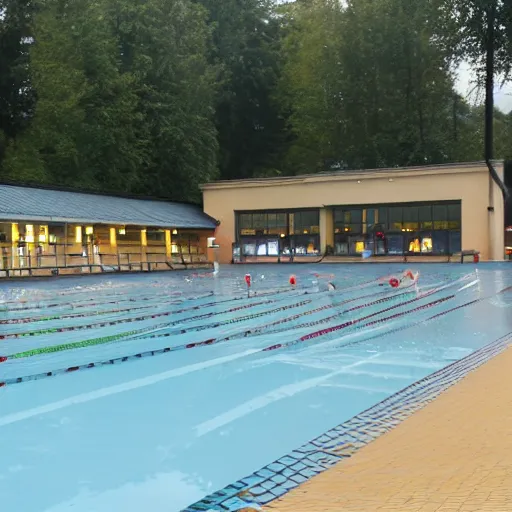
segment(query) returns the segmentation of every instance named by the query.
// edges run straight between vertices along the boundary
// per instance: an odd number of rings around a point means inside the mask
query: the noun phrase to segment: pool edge
[[[504,351],[512,342],[512,333],[508,333],[466,356],[411,384],[348,420],[329,430],[314,439],[255,472],[185,508],[181,512],[219,512],[247,510],[256,510],[283,496],[311,478],[329,469],[343,460],[351,456],[361,448],[396,426],[476,369]]]

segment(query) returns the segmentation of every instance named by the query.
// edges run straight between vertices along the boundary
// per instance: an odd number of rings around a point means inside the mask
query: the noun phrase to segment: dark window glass
[[[447,210],[448,208],[448,229],[460,229],[461,223],[461,206],[457,204],[458,205],[448,205]]]
[[[443,221],[448,219],[447,212],[447,206],[445,205],[434,205],[433,208],[433,220],[436,221]]]
[[[366,222],[368,225],[372,225],[376,223],[376,210],[371,208],[366,210]]]
[[[408,207],[403,207],[403,222],[418,222],[419,208],[414,206],[406,206]]]
[[[388,235],[387,240],[388,254],[393,255],[399,255],[403,254],[403,249],[404,239],[402,235]]]
[[[448,211],[448,220],[459,220],[460,222],[461,216],[461,205],[459,204],[456,204],[452,205],[448,205],[447,209]]]
[[[433,231],[433,252],[440,254],[446,254],[449,252],[448,237],[448,231]]]
[[[390,207],[388,211],[389,229],[393,231],[397,231],[402,230],[402,207]]]
[[[150,241],[157,241],[161,242],[165,241],[165,233],[164,231],[156,230],[149,230],[148,228],[147,233],[147,240]]]
[[[360,209],[354,209],[349,212],[350,214],[350,222],[351,224],[355,224],[362,223],[362,210]]]
[[[338,255],[348,255],[349,251],[348,250],[348,242],[336,242],[335,245],[335,254]]]
[[[239,228],[242,229],[251,229],[252,227],[252,214],[240,214],[239,217]]]
[[[402,228],[408,231],[415,231],[419,229],[418,214],[418,207],[413,206],[403,207],[403,224]]]
[[[382,207],[378,209],[378,223],[384,227],[384,229],[387,229],[388,217],[388,208],[386,207]]]
[[[276,226],[282,228],[286,228],[287,224],[287,215],[284,213],[280,213],[276,214]]]
[[[347,255],[348,253],[348,238],[346,234],[339,234],[335,235],[335,254],[340,255]]]
[[[451,231],[449,236],[450,252],[452,254],[456,253],[461,251],[461,233],[458,231]]]
[[[265,214],[260,213],[257,213],[253,214],[253,228],[259,231],[262,231],[266,229],[266,220],[267,215]]]
[[[374,243],[375,244],[374,249],[374,253],[377,255],[385,255],[387,251],[387,245],[386,240],[376,239]]]
[[[430,206],[422,206],[418,208],[419,220],[421,222],[431,222],[432,220],[432,207]]]
[[[344,214],[343,210],[339,209],[335,209],[334,212],[334,223],[337,224],[343,224],[344,222]]]
[[[448,229],[448,214],[446,205],[433,205],[433,211],[434,229],[439,230],[444,230]]]
[[[362,225],[360,224],[348,224],[350,225],[345,225],[345,231],[349,233],[352,233],[357,234],[362,233]]]
[[[294,214],[294,234],[298,235],[301,234],[319,234],[319,210],[315,211],[308,211],[298,212]]]

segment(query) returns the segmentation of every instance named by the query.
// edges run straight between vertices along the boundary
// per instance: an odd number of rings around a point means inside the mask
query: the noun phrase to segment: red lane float
[[[130,356],[123,356],[98,362],[93,362],[67,368],[20,377],[14,377],[0,382],[0,387],[8,385],[46,378],[65,374],[72,371],[90,369],[124,362],[133,361],[141,358],[154,356],[169,353],[175,350],[171,347],[165,347],[165,348],[138,353]],[[424,320],[403,326],[387,331],[386,334],[400,331],[441,317],[450,313],[483,301],[491,297],[482,297],[436,314]],[[418,307],[400,314],[407,315],[425,308],[433,306],[448,299],[444,298]],[[261,350],[262,352],[294,345],[301,342],[297,340],[282,345],[281,347],[277,346],[269,347]],[[358,341],[353,343],[363,342],[383,335],[378,333],[378,335]],[[495,294],[498,295],[512,290],[512,287],[508,287]],[[348,347],[351,344],[344,344],[340,348]]]

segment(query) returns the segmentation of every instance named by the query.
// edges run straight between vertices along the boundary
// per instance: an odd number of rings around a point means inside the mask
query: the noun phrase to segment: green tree
[[[436,42],[433,27],[429,21],[433,13],[430,3],[417,0],[387,0],[380,2],[365,0],[350,0],[343,4],[335,0],[315,0],[311,2],[298,2],[288,7],[289,32],[286,38],[287,61],[280,91],[294,112],[291,118],[297,139],[290,152],[290,166],[307,172],[338,167],[361,168],[448,162],[453,158],[456,133],[452,122],[458,99],[454,92],[447,51]]]
[[[33,11],[33,5],[31,0],[0,0],[0,176],[1,174],[2,162],[8,143],[18,137],[28,125],[32,116],[35,100],[31,86],[29,60],[29,49],[31,42],[31,23]]]
[[[336,0],[314,0],[307,3],[295,3],[283,7],[283,26],[285,33],[283,52],[285,62],[279,86],[278,94],[283,110],[291,113],[289,118],[294,139],[283,164],[287,173],[292,174],[315,172],[323,169],[328,165],[338,161],[342,142],[340,137],[343,123],[342,98],[340,94],[343,71],[340,52],[341,40],[341,12]]]
[[[9,176],[19,180],[40,181],[92,188],[103,188],[124,191],[129,190],[140,161],[137,151],[137,141],[134,133],[136,97],[130,90],[131,77],[119,73],[116,41],[110,32],[101,2],[51,0],[43,4],[34,17],[34,43],[31,48],[31,68],[37,104],[31,126],[22,138],[11,144],[6,155],[5,167]]]
[[[274,95],[282,64],[280,49],[280,24],[274,13],[273,1],[267,0],[197,0],[209,12],[209,22],[213,30],[213,43],[210,53],[210,63],[217,65],[219,89],[216,102],[216,124],[218,132],[220,177],[227,179],[272,174],[287,142],[287,128],[286,119],[279,107]]]
[[[504,197],[508,198],[508,192],[497,175],[491,161],[495,157],[494,131],[494,87],[496,76],[502,75],[508,80],[512,67],[512,2],[508,0],[437,0],[440,14],[438,18],[438,35],[441,41],[451,48],[455,62],[466,59],[476,67],[480,81],[485,87],[484,134],[483,154],[488,165],[490,173],[502,190]]]
[[[109,16],[120,47],[120,58],[124,72],[134,77],[133,89],[138,97],[137,111],[141,146],[146,149],[146,160],[140,167],[135,191],[167,197],[177,200],[200,200],[198,185],[216,176],[217,136],[214,122],[215,80],[215,68],[207,62],[207,53],[211,34],[206,23],[206,12],[190,0],[153,0],[129,2],[122,0],[110,2]]]

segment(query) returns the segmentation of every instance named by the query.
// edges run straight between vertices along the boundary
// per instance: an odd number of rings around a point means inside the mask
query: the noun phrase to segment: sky
[[[456,89],[469,103],[482,103],[483,99],[483,91],[476,89],[474,83],[475,79],[475,75],[469,63],[463,63],[458,69],[456,73]],[[512,83],[509,82],[502,86],[498,83],[495,87],[495,106],[506,113],[512,111]]]

